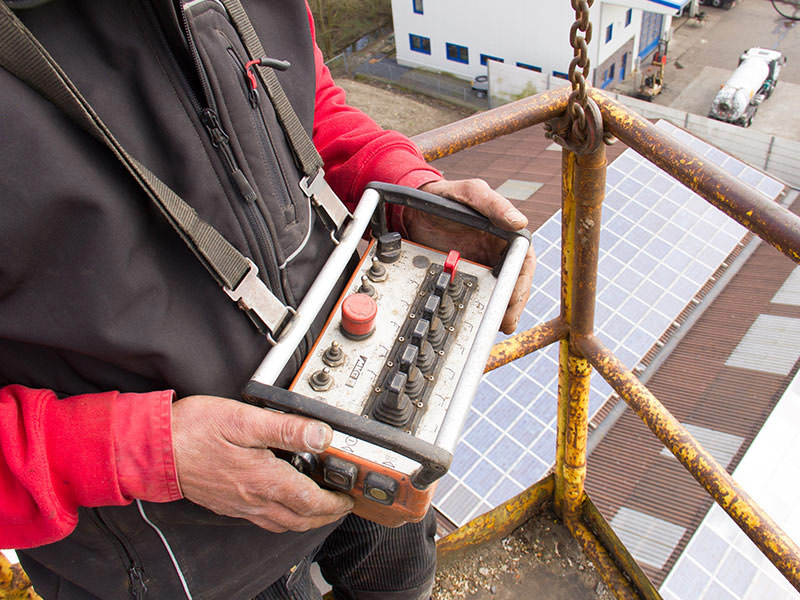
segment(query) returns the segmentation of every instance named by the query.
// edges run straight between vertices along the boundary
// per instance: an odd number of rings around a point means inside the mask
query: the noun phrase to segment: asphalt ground
[[[681,17],[673,20],[673,37],[668,46],[664,91],[654,99],[654,103],[668,106],[705,117],[716,93],[736,68],[740,53],[753,46],[779,50],[788,58],[781,71],[777,88],[771,97],[762,103],[753,121],[752,129],[795,140],[800,140],[800,43],[800,21],[787,21],[774,10],[770,0],[740,0],[729,10],[705,6],[700,9],[707,14],[703,21]],[[632,95],[642,78],[634,76],[619,86],[616,90]]]

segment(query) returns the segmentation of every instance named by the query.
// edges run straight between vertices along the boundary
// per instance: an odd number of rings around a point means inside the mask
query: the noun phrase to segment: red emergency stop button
[[[342,316],[341,327],[344,334],[348,337],[356,340],[365,338],[372,334],[374,330],[374,323],[377,312],[377,305],[374,299],[368,295],[363,293],[355,293],[346,297],[342,303]]]

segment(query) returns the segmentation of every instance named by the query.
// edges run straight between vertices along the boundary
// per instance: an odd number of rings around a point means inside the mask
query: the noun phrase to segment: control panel
[[[462,258],[457,251],[442,252],[402,239],[398,233],[388,232],[373,220],[373,236],[356,270],[288,391],[263,384],[281,365],[258,369],[243,396],[259,404],[324,420],[335,430],[331,447],[322,455],[298,454],[289,458],[295,467],[325,487],[353,495],[356,514],[390,526],[423,519],[431,500],[437,479],[446,472],[529,243],[529,236],[500,231],[511,242],[501,268],[484,266]],[[420,199],[436,204],[444,200],[401,187],[403,198]],[[481,225],[489,221],[458,204],[458,209]],[[385,186],[387,195],[398,194],[397,186]]]

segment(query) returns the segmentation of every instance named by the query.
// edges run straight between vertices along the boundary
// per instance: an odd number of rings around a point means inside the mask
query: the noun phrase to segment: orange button
[[[347,336],[357,339],[365,337],[372,333],[374,329],[374,322],[377,312],[377,305],[374,299],[368,295],[363,293],[355,293],[345,298],[342,304],[342,320],[341,325],[344,332]]]

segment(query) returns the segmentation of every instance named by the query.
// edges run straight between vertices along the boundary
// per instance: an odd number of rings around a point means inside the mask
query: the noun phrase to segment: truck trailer
[[[748,127],[751,123],[760,103],[771,95],[777,84],[780,69],[785,63],[786,57],[779,51],[755,47],[747,50],[740,56],[738,67],[717,94],[713,101],[708,116],[714,119]]]

